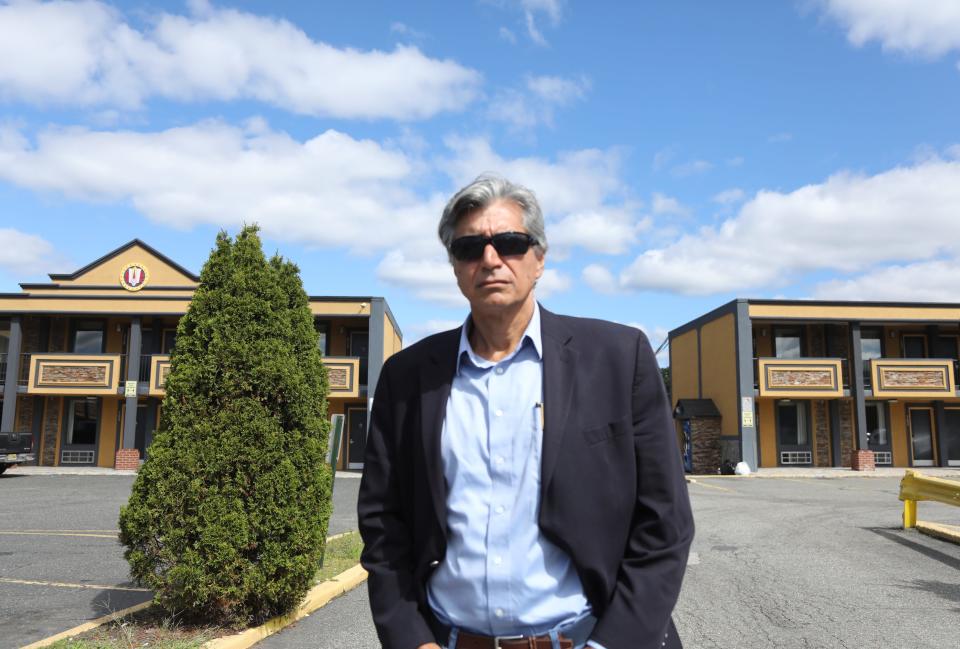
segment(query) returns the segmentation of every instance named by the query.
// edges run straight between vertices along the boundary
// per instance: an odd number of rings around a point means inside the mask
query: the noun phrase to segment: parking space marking
[[[81,537],[106,538],[116,540],[119,536],[115,533],[100,533],[75,531],[26,531],[0,530],[0,535],[29,536],[43,536],[66,537]]]
[[[58,582],[23,580],[0,577],[0,583],[6,583],[20,585],[27,585],[46,586],[66,588],[86,589],[107,590],[134,592],[152,592],[150,589],[131,587],[85,584]]]
[[[735,490],[706,483],[696,479],[689,479],[689,483],[701,486],[726,492],[735,493],[737,492]]]

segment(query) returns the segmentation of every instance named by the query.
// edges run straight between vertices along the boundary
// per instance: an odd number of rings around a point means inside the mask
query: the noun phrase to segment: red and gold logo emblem
[[[149,275],[147,269],[141,264],[134,263],[127,266],[121,271],[120,282],[122,287],[129,291],[138,291],[144,287],[149,279]]]

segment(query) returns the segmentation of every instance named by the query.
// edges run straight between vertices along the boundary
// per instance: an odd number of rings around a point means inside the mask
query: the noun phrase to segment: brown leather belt
[[[500,636],[496,637],[476,635],[460,630],[457,636],[456,649],[552,649],[552,643],[549,635],[533,636]],[[573,641],[559,634],[559,649],[573,649]]]

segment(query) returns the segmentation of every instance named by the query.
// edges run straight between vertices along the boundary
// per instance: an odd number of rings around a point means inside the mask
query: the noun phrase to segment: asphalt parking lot
[[[120,507],[125,503],[134,478],[126,475],[87,476],[67,475],[20,475],[14,470],[0,476],[0,649],[23,646],[114,611],[148,600],[151,594],[130,582],[122,547],[117,540],[117,520]],[[338,476],[334,492],[334,511],[330,519],[329,534],[356,529],[355,502],[359,479]]]
[[[919,649],[957,646],[957,622],[960,611],[960,546],[902,530],[897,478],[796,479],[788,478],[704,478],[689,486],[698,529],[675,618],[687,648],[777,647],[782,648],[909,647]],[[14,472],[0,479],[0,648],[17,647],[149,597],[148,593],[116,589],[131,586],[116,535],[116,516],[133,478],[126,476],[18,476]],[[258,645],[264,648],[368,649],[378,645],[369,614],[366,586],[360,587]],[[338,477],[330,534],[356,528],[355,505],[358,479]],[[921,502],[919,519],[960,525],[960,508]]]

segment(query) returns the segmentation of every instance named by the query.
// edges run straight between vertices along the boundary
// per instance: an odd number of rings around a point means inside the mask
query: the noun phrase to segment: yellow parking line
[[[118,535],[116,533],[110,534],[78,532],[44,531],[8,531],[0,530],[0,535],[44,536],[67,537],[82,537],[107,538],[116,540]]]
[[[701,486],[710,488],[726,492],[730,492],[735,493],[735,490],[730,489],[706,483],[696,479],[689,479],[690,484],[695,484]]]
[[[56,582],[22,580],[0,577],[0,583],[5,583],[23,585],[28,585],[47,586],[69,588],[86,589],[109,590],[136,592],[153,592],[148,589],[142,588],[103,585]]]

